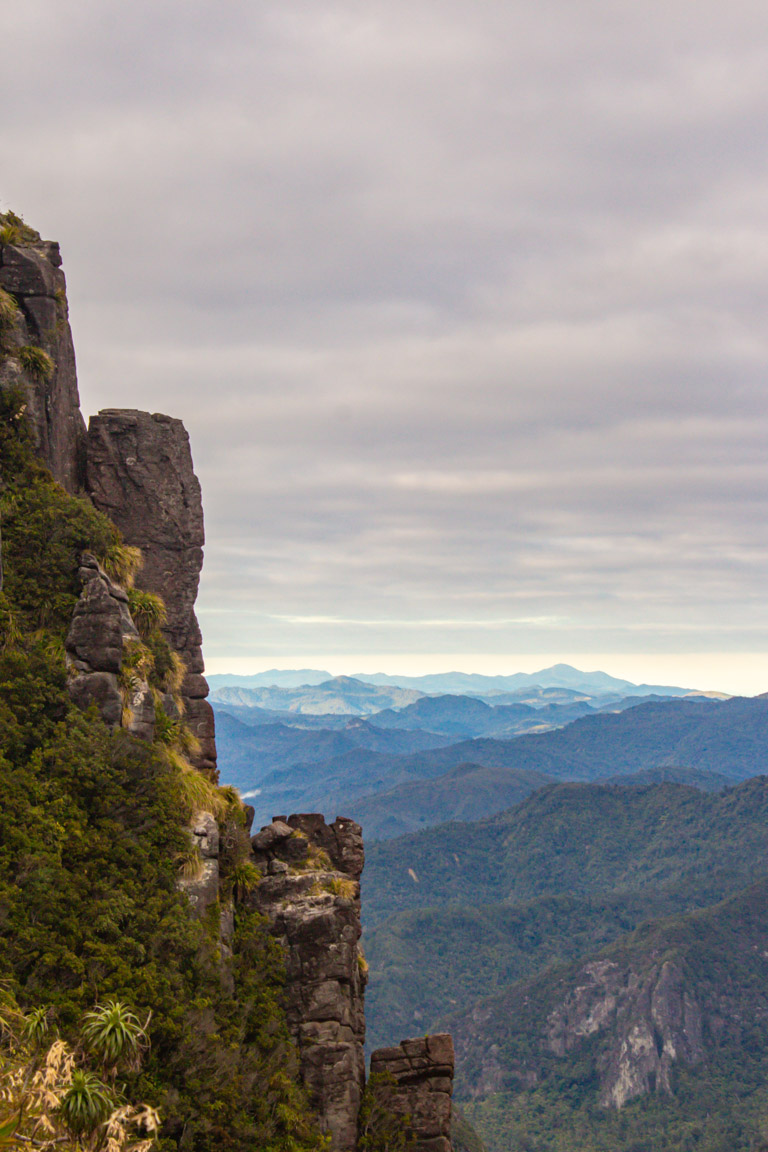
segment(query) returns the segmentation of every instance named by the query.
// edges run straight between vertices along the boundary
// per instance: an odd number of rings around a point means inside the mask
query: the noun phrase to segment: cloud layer
[[[261,2],[32,0],[0,14],[4,44],[1,201],[63,244],[85,410],[128,405],[179,414],[190,430],[206,501],[208,547],[201,609],[208,655],[234,657],[381,652],[768,651],[768,422],[765,381],[768,364],[768,44],[758,3],[656,0],[635,8],[602,0],[499,3],[414,0]]]

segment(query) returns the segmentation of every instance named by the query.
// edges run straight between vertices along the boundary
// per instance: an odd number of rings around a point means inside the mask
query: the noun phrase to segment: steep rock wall
[[[329,1138],[331,1152],[354,1152],[358,1138],[358,1123],[365,1082],[364,1042],[365,1038],[364,995],[368,969],[359,946],[361,931],[359,879],[365,862],[361,827],[350,819],[338,818],[329,825],[321,814],[295,814],[286,818],[278,816],[251,839],[252,857],[263,873],[250,898],[253,907],[268,917],[285,950],[287,978],[287,1016],[299,1053],[302,1079]],[[385,1108],[401,1119],[408,1117],[409,1148],[414,1152],[451,1152],[451,1099],[454,1059],[451,1036],[441,1035],[403,1041],[399,1048],[374,1052],[370,1070],[390,1072],[392,1083],[376,1089]]]
[[[251,896],[251,905],[271,920],[274,933],[286,949],[287,1018],[299,1052],[302,1079],[324,1130],[330,1135],[332,1152],[353,1152],[357,1139],[357,1119],[365,1080],[364,1043],[365,1036],[364,993],[367,972],[358,944],[361,933],[359,878],[363,868],[364,852],[360,826],[341,817],[329,826],[319,814],[278,817],[252,838],[253,858],[264,874]]]
[[[14,335],[15,348],[0,370],[0,387],[19,384],[27,396],[27,413],[38,453],[57,481],[72,494],[83,488],[85,456],[85,426],[80,410],[73,342],[69,323],[65,280],[58,243],[41,242],[0,246],[0,288],[12,295],[19,305],[20,314]],[[39,347],[52,358],[54,368],[49,378],[26,367],[17,352],[27,346]]]
[[[587,962],[577,985],[551,1013],[546,1022],[547,1045],[554,1055],[563,1056],[592,1034],[611,1028],[612,1040],[600,1062],[600,1101],[604,1106],[619,1108],[632,1099],[652,1092],[672,1094],[671,1076],[675,1060],[691,1065],[703,1059],[702,1014],[699,1006],[686,990],[680,967],[670,960],[652,966],[648,972],[640,973],[608,960]]]
[[[202,638],[194,610],[203,558],[204,530],[201,491],[193,466],[188,434],[181,421],[164,415],[126,409],[106,409],[90,419],[88,431],[86,483],[92,500],[119,528],[126,543],[140,547],[145,561],[135,581],[139,588],[161,595],[167,608],[167,622],[163,630],[172,648],[182,657],[188,670],[182,689],[186,722],[200,743],[200,753],[192,759],[201,770],[216,773],[215,726],[213,712],[206,699],[208,687],[203,675]]]

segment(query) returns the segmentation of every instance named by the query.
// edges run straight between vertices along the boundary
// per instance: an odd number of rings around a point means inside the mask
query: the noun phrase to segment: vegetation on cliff
[[[161,1111],[160,1148],[234,1152],[252,1148],[288,1152],[316,1147],[320,1142],[295,1081],[295,1064],[281,1004],[282,956],[260,917],[237,906],[231,981],[223,980],[217,922],[194,920],[177,883],[179,858],[189,853],[190,790],[178,758],[168,754],[179,734],[163,730],[153,746],[108,729],[96,713],[77,711],[67,693],[63,642],[79,592],[77,577],[80,553],[87,550],[104,559],[121,544],[114,527],[85,501],[65,494],[35,458],[26,426],[22,393],[0,392],[3,587],[0,593],[0,773],[4,816],[0,828],[0,976],[24,1012],[45,1008],[64,1041],[74,1041],[82,1014],[110,997],[126,1002],[148,1025],[150,1046],[140,1067],[126,1068],[119,1080],[126,1107],[143,1101]],[[224,855],[223,884],[236,889],[242,811],[224,794],[221,801],[222,839],[232,850]],[[142,628],[148,650],[153,645],[152,605],[146,605]]]

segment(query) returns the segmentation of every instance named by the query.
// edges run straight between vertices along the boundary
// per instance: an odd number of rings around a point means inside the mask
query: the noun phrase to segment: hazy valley
[[[472,677],[472,693],[443,692],[444,682],[377,683],[378,698],[347,678],[318,679],[312,686],[226,685],[212,692],[225,771],[265,822],[278,812],[313,810],[352,815],[366,832],[367,862],[363,877],[364,943],[370,968],[367,1004],[369,1048],[397,1043],[403,1036],[445,1028],[454,1034],[457,1050],[456,1097],[493,1152],[528,1149],[546,1152],[636,1152],[640,1149],[750,1149],[768,1100],[768,1015],[762,991],[768,928],[763,909],[768,864],[768,700],[626,685],[558,669],[553,683],[480,684]],[[707,1121],[709,1099],[718,1099],[718,1124]]]

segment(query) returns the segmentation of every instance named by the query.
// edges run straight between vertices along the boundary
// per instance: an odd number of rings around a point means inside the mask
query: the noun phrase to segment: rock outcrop
[[[404,1121],[409,1152],[451,1152],[451,1122],[454,1052],[452,1039],[449,1034],[437,1034],[420,1038],[403,1040],[398,1046],[376,1050],[371,1056],[371,1075],[379,1081],[372,1081],[372,1089],[382,1107]]]
[[[553,1055],[563,1056],[589,1036],[610,1026],[614,1038],[600,1061],[600,1101],[604,1106],[619,1108],[629,1101],[650,1092],[672,1094],[671,1075],[674,1061],[695,1064],[703,1058],[702,1015],[699,1004],[686,992],[681,969],[669,959],[640,974],[608,959],[585,964],[577,985],[547,1019],[547,1044]]]
[[[330,1135],[332,1152],[352,1152],[356,1144],[358,1115],[365,1078],[364,1055],[364,989],[368,972],[358,944],[361,932],[359,878],[363,868],[364,854],[360,825],[341,817],[328,826],[321,814],[278,817],[252,838],[253,858],[265,874],[249,898],[253,907],[270,918],[274,933],[285,947],[287,978],[287,1017],[299,1054],[302,1078],[325,1131]]]
[[[198,812],[190,827],[190,833],[193,844],[199,851],[201,863],[198,874],[180,880],[180,885],[187,894],[194,912],[198,917],[203,917],[209,908],[219,901],[219,831],[217,821],[210,812]]]
[[[145,561],[136,579],[137,587],[162,596],[168,614],[163,630],[173,650],[183,658],[187,671],[181,693],[185,707],[185,722],[199,741],[201,752],[192,758],[198,768],[213,774],[216,768],[214,712],[205,698],[208,694],[201,649],[202,638],[194,610],[203,558],[204,530],[200,486],[193,468],[188,435],[181,421],[167,416],[126,409],[106,409],[90,419],[87,442],[87,489],[95,505],[118,526],[126,543],[140,547]]]
[[[125,656],[133,643],[139,643],[139,634],[130,615],[126,591],[110,579],[92,555],[84,554],[79,572],[83,591],[76,606],[65,646],[69,673],[68,688],[73,701],[84,710],[94,703],[107,724],[113,728],[121,725],[138,738],[151,741],[154,735],[155,720],[154,705],[148,684],[142,678],[121,676]]]
[[[85,426],[80,410],[73,343],[69,324],[65,281],[58,244],[40,241],[18,245],[0,245],[0,288],[12,295],[18,304],[20,312],[14,335],[15,348],[5,360],[0,376],[0,387],[18,384],[26,393],[28,418],[38,453],[57,481],[72,494],[83,487],[85,456]],[[50,374],[33,362],[25,363],[24,350],[31,347],[40,348],[52,361]]]

